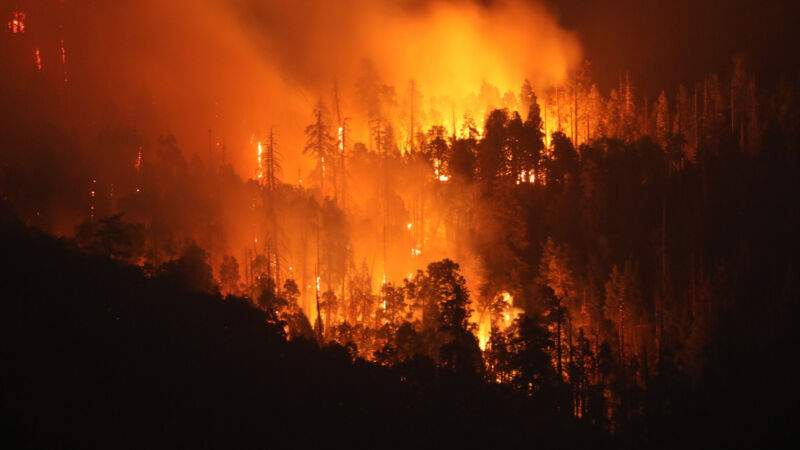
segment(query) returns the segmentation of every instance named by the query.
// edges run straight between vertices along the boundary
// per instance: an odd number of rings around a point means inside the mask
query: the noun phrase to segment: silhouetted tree
[[[183,251],[180,257],[163,265],[160,269],[160,277],[164,280],[174,284],[184,290],[191,291],[211,293],[217,292],[218,289],[214,280],[211,268],[207,261],[207,253],[194,243],[190,243]]]
[[[227,292],[237,292],[238,290],[240,278],[239,266],[235,257],[227,255],[223,259],[220,268],[220,284]]]

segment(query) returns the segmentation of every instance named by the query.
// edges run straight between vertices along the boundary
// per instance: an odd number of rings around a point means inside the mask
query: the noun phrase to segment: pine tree
[[[330,132],[327,109],[320,97],[313,111],[314,122],[306,127],[305,131],[306,139],[306,144],[304,150],[304,154],[312,156],[315,161],[314,177],[317,181],[322,195],[325,196],[327,168],[333,161],[332,157],[335,151],[335,141]]]

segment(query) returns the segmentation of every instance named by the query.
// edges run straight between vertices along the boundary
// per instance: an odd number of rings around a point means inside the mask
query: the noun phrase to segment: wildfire
[[[511,293],[507,292],[502,292],[496,298],[499,303],[500,315],[490,317],[490,314],[482,314],[478,321],[478,335],[479,345],[482,350],[485,350],[489,340],[492,326],[498,327],[504,329],[512,325],[513,321],[523,313],[522,309],[513,306],[513,297]]]
[[[533,170],[529,170],[531,171],[522,171],[519,175],[517,181],[516,179],[516,184],[518,185],[522,183],[529,183],[533,184],[534,183],[536,178]]]
[[[384,291],[381,288],[381,295],[382,299],[381,304],[382,311],[386,311],[386,301],[385,297],[382,292]],[[382,281],[382,285],[383,287],[386,283],[386,275],[384,272]]]
[[[68,78],[66,66],[66,54],[64,41],[62,38],[60,41],[60,48],[61,56],[63,71],[64,79],[64,83],[68,83]]]
[[[8,23],[8,27],[10,31],[14,34],[21,33],[25,33],[25,21],[26,15],[22,12],[14,12],[11,19]]]
[[[36,66],[37,70],[41,71],[42,69],[42,61],[40,51],[38,48],[35,50],[35,54]]]
[[[257,144],[257,177],[260,181],[263,177],[263,150],[262,143],[259,141]]]
[[[89,214],[90,220],[94,220],[95,208],[95,202],[96,192],[95,188],[96,184],[96,179],[92,179],[92,186],[90,190],[90,201]]]
[[[445,182],[449,180],[449,176],[441,172],[441,161],[438,159],[434,159],[433,163],[434,169],[434,178],[442,182]]]
[[[142,161],[142,146],[139,146],[137,155],[137,159],[135,164],[135,168],[137,172],[141,169]]]
[[[504,306],[505,311],[503,315],[503,318],[505,322],[506,326],[510,323],[511,317],[510,311],[512,307],[513,299],[510,293],[506,292],[502,292],[501,296]]]

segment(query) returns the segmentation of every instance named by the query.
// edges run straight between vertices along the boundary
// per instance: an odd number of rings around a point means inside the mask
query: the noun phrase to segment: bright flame
[[[10,31],[14,34],[21,33],[25,33],[25,24],[24,22],[26,17],[25,13],[19,12],[14,12],[11,19],[8,23],[8,27]]]
[[[259,180],[262,179],[263,175],[263,150],[262,143],[259,141],[257,144],[257,177]]]
[[[142,146],[139,146],[137,155],[137,159],[135,164],[135,168],[137,172],[140,170],[142,163]]]
[[[516,183],[518,185],[522,183],[529,183],[533,184],[535,181],[535,174],[533,170],[529,170],[531,171],[522,171],[518,176]]]
[[[40,51],[38,48],[35,50],[35,54],[36,66],[37,70],[41,71],[42,69],[42,61]]]
[[[501,313],[499,317],[492,317],[488,314],[482,315],[478,324],[478,335],[479,347],[483,350],[485,350],[490,338],[491,329],[493,325],[502,329],[509,327],[515,319],[523,313],[522,309],[513,306],[513,296],[508,292],[503,292],[499,294],[499,300],[503,303],[500,305]]]

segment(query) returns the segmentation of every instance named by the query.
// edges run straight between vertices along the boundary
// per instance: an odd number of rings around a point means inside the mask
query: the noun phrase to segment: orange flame
[[[263,150],[262,143],[259,141],[257,144],[257,177],[260,181],[263,177]]]
[[[138,149],[137,159],[135,164],[135,168],[137,172],[140,170],[142,163],[142,148],[140,145]]]
[[[66,54],[64,41],[62,38],[60,41],[60,46],[61,56],[63,71],[64,79],[64,83],[68,83],[68,76],[66,66]]]
[[[11,19],[8,23],[8,27],[10,31],[14,34],[21,33],[25,33],[25,24],[24,22],[26,17],[25,13],[19,12],[14,12]]]

